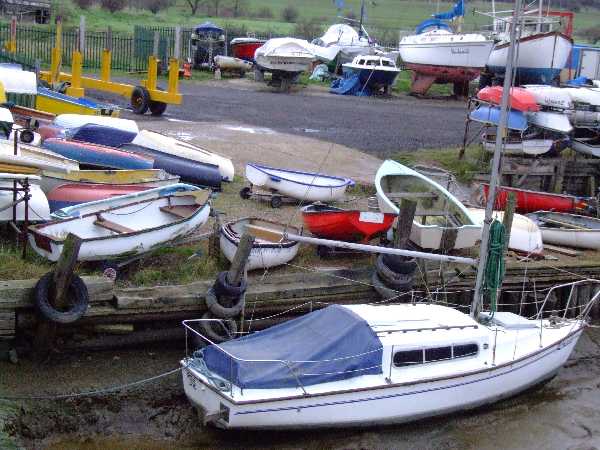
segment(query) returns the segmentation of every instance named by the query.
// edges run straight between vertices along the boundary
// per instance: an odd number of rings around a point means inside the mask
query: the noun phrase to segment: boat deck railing
[[[600,280],[592,279],[583,279],[577,281],[556,285],[547,290],[546,294],[537,313],[534,318],[540,320],[547,318],[553,319],[557,318],[564,319],[571,317],[584,321],[586,321],[593,307],[600,297]],[[567,299],[564,307],[556,308],[555,306],[560,297]],[[588,288],[591,292],[591,296],[588,300],[583,302],[579,301],[581,296],[586,295]],[[559,296],[559,294],[564,294],[568,292],[566,296],[565,295]]]

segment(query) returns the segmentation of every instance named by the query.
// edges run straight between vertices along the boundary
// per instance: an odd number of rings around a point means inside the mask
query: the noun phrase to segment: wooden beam
[[[552,251],[553,252],[566,255],[572,257],[580,256],[584,253],[581,251],[576,250],[558,246],[548,244],[544,244],[544,250]]]
[[[397,222],[397,225],[394,236],[394,248],[402,249],[406,249],[409,241],[414,219],[417,206],[417,202],[414,201],[407,198],[403,198],[399,208],[399,214]]]
[[[58,308],[63,308],[67,306],[67,293],[72,280],[73,273],[77,260],[82,241],[79,237],[71,233],[69,233],[63,243],[63,248],[58,260],[54,269],[53,279],[55,291],[54,298],[54,306]]]
[[[251,233],[244,232],[240,238],[237,250],[235,254],[229,270],[227,274],[227,280],[230,285],[235,286],[239,286],[245,274],[246,264],[250,255],[255,238]]]
[[[514,215],[516,207],[516,194],[513,192],[509,192],[508,195],[502,221],[505,231],[505,239],[503,251],[503,257],[505,256],[508,248],[512,227]]]

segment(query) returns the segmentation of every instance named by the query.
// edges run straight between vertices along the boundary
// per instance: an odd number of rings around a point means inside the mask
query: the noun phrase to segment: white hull
[[[554,141],[550,139],[525,139],[518,142],[506,142],[502,149],[504,155],[526,155],[535,156],[545,154],[552,148]],[[484,135],[482,142],[483,148],[492,154],[495,150],[495,141],[487,140]]]
[[[436,182],[413,170],[399,164],[394,161],[389,160],[384,162],[377,172],[375,181],[377,200],[381,212],[399,214],[399,209],[395,202],[388,197],[387,189],[383,187],[384,178],[404,177],[407,183],[402,190],[410,189],[410,185],[413,181],[419,184],[419,190],[410,192],[436,193],[439,199],[435,201],[438,210],[442,209],[445,215],[440,215],[438,211],[434,213],[435,208],[423,208],[417,207],[417,213],[433,218],[429,223],[423,224],[419,216],[413,221],[410,237],[412,242],[425,249],[439,249],[442,244],[444,232],[449,229],[458,229],[454,247],[456,249],[473,247],[481,236],[481,226],[470,215],[469,211],[457,198]],[[431,209],[431,214],[426,214]],[[451,219],[452,215],[456,219]]]
[[[217,165],[222,178],[226,181],[233,181],[234,173],[234,167],[230,159],[212,152],[205,150],[190,143],[186,142],[155,132],[147,130],[142,130],[134,139],[132,143],[166,153],[172,155],[193,160],[201,163]]]
[[[588,249],[600,250],[600,230],[577,230],[553,228],[540,227],[542,235],[543,241],[549,244],[554,244],[564,246]]]
[[[220,55],[218,55],[214,57],[215,64],[222,70],[229,71],[227,70],[236,71],[240,71],[245,72],[253,69],[253,64],[247,61],[238,58]]]
[[[271,56],[255,55],[255,60],[258,66],[271,71],[277,71],[295,73],[309,71],[311,65],[314,60],[314,56],[295,56],[291,55]]]
[[[570,147],[577,152],[595,157],[600,157],[600,144],[592,144],[584,139],[571,139],[570,143]],[[595,141],[597,142],[597,138]]]
[[[256,239],[249,256],[246,266],[246,270],[264,269],[279,266],[287,263],[293,259],[297,254],[299,247],[299,243],[295,241],[286,241],[280,246],[269,242]],[[266,221],[262,221],[253,219],[244,219],[232,224],[226,224],[221,228],[220,237],[220,247],[222,252],[228,261],[232,262],[239,245],[240,234],[244,232],[241,229],[236,231],[238,222],[242,225],[251,222],[255,225],[283,229],[284,226]],[[298,230],[291,226],[290,232],[297,232]]]
[[[163,211],[158,207],[169,205],[167,197],[158,199],[132,203],[112,209],[100,211],[85,216],[49,223],[38,228],[30,228],[29,243],[36,252],[51,261],[57,261],[62,251],[64,237],[69,233],[73,233],[80,237],[82,241],[78,257],[78,261],[100,261],[125,257],[130,258],[154,250],[188,234],[205,224],[208,219],[210,207],[207,203],[202,206],[198,205],[193,214],[184,219],[177,219],[171,214]],[[130,228],[131,232],[120,233],[94,224],[99,214],[104,219]],[[189,205],[190,201],[188,196],[174,197],[170,199],[172,205]]]
[[[246,164],[246,178],[252,185],[274,190],[283,195],[308,202],[313,202],[320,201],[325,202],[338,200],[342,199],[348,186],[353,185],[351,180],[331,176],[297,172],[251,164]]]
[[[14,147],[13,143],[0,140],[0,162],[16,164],[44,170],[51,170],[63,172],[68,172],[72,170],[79,170],[79,162],[64,157],[49,150],[37,147],[30,146],[23,144],[19,144],[17,150],[17,155],[14,155]]]
[[[275,38],[269,40],[262,46],[257,49],[254,56],[257,64],[263,68],[272,71],[292,72],[293,73],[306,71],[310,69],[311,64],[315,61],[314,46],[306,41],[292,38]]]
[[[567,134],[571,132],[573,128],[568,116],[562,113],[556,112],[539,111],[535,112],[526,112],[528,122],[541,128],[542,128]]]
[[[139,133],[139,129],[135,121],[128,119],[106,116],[93,115],[71,114],[60,114],[54,119],[53,124],[68,129],[77,128],[87,124],[92,124],[114,128],[124,131],[135,133]]]
[[[47,221],[50,217],[49,205],[46,196],[40,187],[40,177],[29,175],[9,174],[0,174],[0,188],[13,188],[15,179],[18,180],[27,178],[30,184],[30,188],[29,192],[31,197],[28,201],[28,221],[32,222]],[[0,190],[0,222],[13,221],[13,208],[3,209],[13,203],[13,191],[8,191]],[[17,204],[16,213],[16,221],[23,221],[25,218],[25,203],[21,202]],[[24,193],[22,192],[17,192],[17,199],[23,199]],[[18,188],[23,187],[17,183]]]
[[[536,223],[524,215],[514,213],[508,248],[520,252],[527,254],[541,254],[543,250],[543,240],[541,231]],[[486,210],[478,208],[469,208],[472,217],[475,217],[479,223],[483,225]],[[503,221],[503,212],[499,211],[495,211],[494,216],[498,221]]]
[[[494,44],[492,40],[486,40],[482,35],[472,34],[440,34],[438,29],[433,32],[425,33],[419,35],[409,36],[402,39],[399,45],[399,52],[403,62],[410,64],[481,69],[485,66]]]
[[[560,71],[565,67],[571,51],[572,45],[572,41],[565,36],[559,33],[545,33],[538,35],[533,35],[522,38],[519,41],[517,56],[515,66],[520,69],[526,69],[543,70],[548,69]],[[502,43],[494,48],[489,55],[488,66],[505,68],[508,54],[508,44]]]

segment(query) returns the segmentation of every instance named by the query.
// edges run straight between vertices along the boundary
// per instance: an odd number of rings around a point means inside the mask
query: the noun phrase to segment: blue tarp
[[[334,305],[253,334],[220,345],[223,349],[238,358],[249,360],[275,360],[286,361],[304,386],[352,378],[361,375],[381,373],[382,347],[381,342],[366,321],[345,307]],[[279,362],[252,362],[238,361],[229,357],[213,345],[203,349],[204,360],[209,370],[241,388],[273,388],[296,387],[298,382],[287,366]]]
[[[371,93],[368,87],[363,87],[358,74],[348,75],[343,78],[340,78],[333,81],[330,87],[330,93],[342,95],[371,96]]]
[[[137,134],[132,132],[106,126],[94,124],[86,124],[73,130],[69,131],[68,135],[70,139],[102,145],[113,147],[118,147],[127,143],[131,143]]]
[[[580,87],[583,86],[593,86],[593,83],[591,79],[587,77],[581,76],[567,81],[566,84],[568,86]]]
[[[470,119],[479,122],[488,123],[498,125],[500,120],[500,107],[486,106],[482,105],[470,113]],[[508,115],[507,128],[517,130],[524,131],[528,126],[527,119],[523,112],[515,110],[510,110]]]
[[[205,22],[201,24],[197,26],[196,26],[194,31],[199,34],[200,33],[208,33],[223,34],[224,30],[218,26],[211,22]]]
[[[464,16],[465,13],[464,0],[459,0],[453,7],[450,11],[443,13],[434,14],[433,17],[440,20],[451,20],[455,18],[455,17],[459,17]]]
[[[427,19],[422,22],[416,27],[416,34],[420,34],[426,31],[430,28],[444,29],[450,31],[451,31],[451,27],[443,21],[436,19]]]

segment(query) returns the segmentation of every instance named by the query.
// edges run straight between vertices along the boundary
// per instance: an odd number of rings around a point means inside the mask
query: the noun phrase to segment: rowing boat
[[[541,231],[543,240],[547,243],[579,248],[600,250],[600,219],[586,216],[550,211],[540,211],[528,214],[528,217],[537,223]]]
[[[16,180],[18,189],[22,187],[18,182],[20,180],[28,179],[30,199],[29,197],[27,211],[28,215],[27,219],[31,222],[45,221],[49,219],[50,213],[48,201],[44,193],[40,187],[40,177],[35,175],[0,173],[0,188],[13,188]],[[0,190],[0,222],[12,221],[14,217],[18,221],[25,221],[25,209],[24,202],[19,202],[16,206],[16,217],[13,216],[13,209],[12,205],[14,201],[13,191],[5,190]],[[17,200],[23,199],[24,194],[21,190],[16,196]]]

